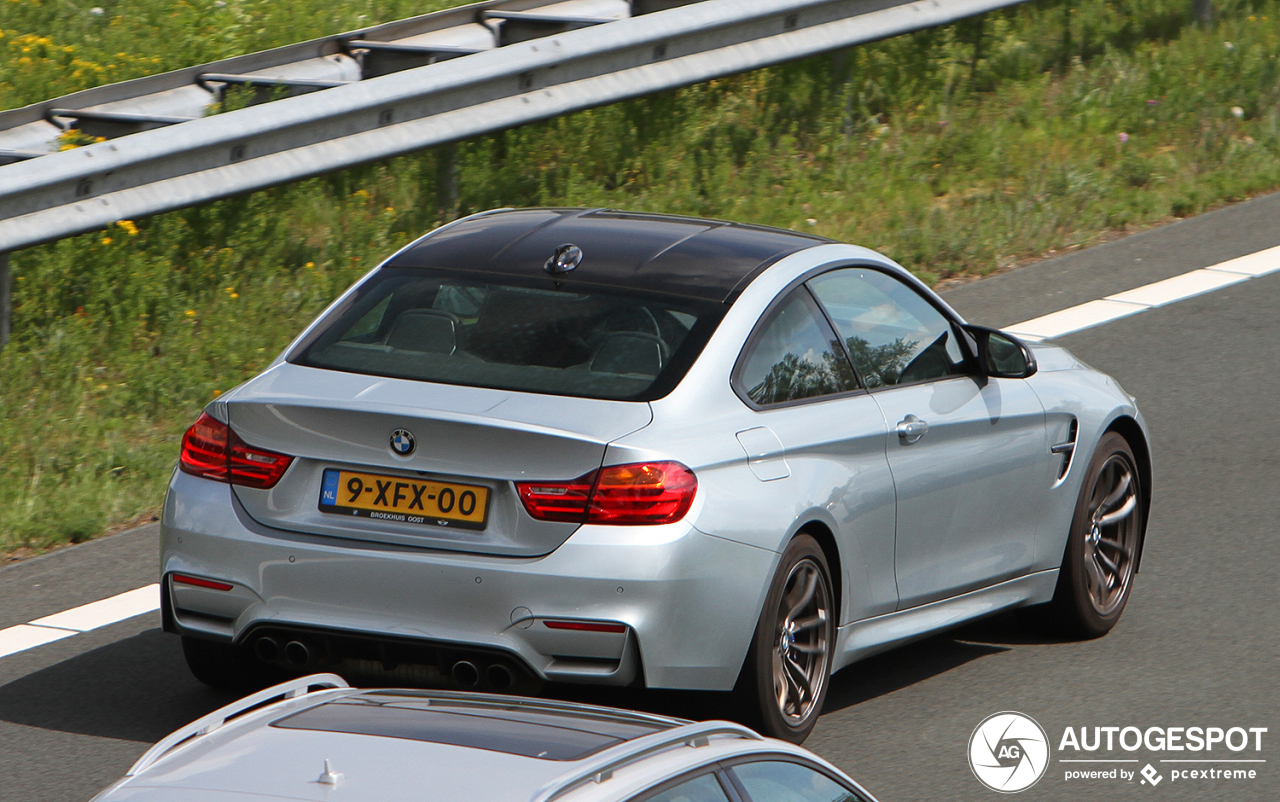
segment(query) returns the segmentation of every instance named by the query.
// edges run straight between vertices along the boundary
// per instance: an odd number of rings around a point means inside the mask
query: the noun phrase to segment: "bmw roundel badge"
[[[415,447],[415,440],[413,435],[406,429],[396,429],[392,434],[390,440],[390,447],[398,455],[406,456],[412,453]]]

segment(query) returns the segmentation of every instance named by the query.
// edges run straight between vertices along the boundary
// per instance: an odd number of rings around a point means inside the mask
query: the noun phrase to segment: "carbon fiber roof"
[[[585,283],[662,293],[729,303],[755,274],[784,256],[831,240],[785,230],[694,218],[598,209],[520,209],[491,211],[463,219],[427,235],[388,263],[398,267],[424,267],[541,279],[566,284]],[[543,267],[556,248],[565,244],[577,245],[584,255],[579,266],[571,272],[550,276]]]

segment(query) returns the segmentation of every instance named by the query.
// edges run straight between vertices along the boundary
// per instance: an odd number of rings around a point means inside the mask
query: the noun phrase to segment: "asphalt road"
[[[976,781],[966,761],[968,737],[981,720],[998,711],[1015,710],[1034,717],[1047,731],[1053,752],[1046,776],[1018,797],[1027,800],[1280,800],[1280,692],[1276,687],[1280,658],[1280,538],[1280,431],[1272,416],[1280,390],[1280,280],[1279,273],[1064,337],[1062,342],[1091,364],[1116,376],[1138,399],[1153,432],[1156,467],[1147,549],[1131,602],[1119,626],[1105,638],[1083,643],[1046,639],[1020,617],[1004,616],[866,660],[837,674],[823,718],[807,745],[846,770],[886,802],[999,799]],[[186,671],[176,639],[159,633],[156,613],[0,658],[0,800],[86,800],[124,771],[149,743],[230,699],[198,684]],[[973,322],[1006,325],[1280,243],[1279,194],[954,289],[946,298]],[[0,629],[156,581],[156,527],[150,526],[0,569]],[[1065,728],[1098,727],[1266,727],[1261,752],[1162,752],[1147,749],[1075,754],[1057,749]],[[1250,758],[1268,762],[1234,765],[1258,772],[1254,780],[1174,780],[1170,771],[1222,765],[1160,763],[1161,759]],[[715,712],[706,700],[681,694],[597,695],[593,699],[694,716]],[[1064,780],[1065,771],[1078,768],[1139,770],[1150,762],[1162,778],[1155,787],[1135,780]],[[1086,766],[1059,762],[1076,756],[1140,761]]]

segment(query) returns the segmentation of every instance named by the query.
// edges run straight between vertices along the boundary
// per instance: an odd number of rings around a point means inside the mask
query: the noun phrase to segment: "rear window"
[[[725,311],[721,304],[676,297],[639,294],[546,278],[525,282],[414,268],[383,268],[366,280],[351,298],[325,318],[290,361],[304,366],[408,379],[540,393],[621,400],[653,400],[670,391],[694,361]]]

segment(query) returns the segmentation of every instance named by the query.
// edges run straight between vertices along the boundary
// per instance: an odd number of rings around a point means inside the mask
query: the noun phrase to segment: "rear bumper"
[[[747,650],[778,554],[703,534],[688,522],[652,527],[583,526],[553,553],[535,558],[510,558],[431,550],[296,533],[264,527],[245,515],[227,486],[176,472],[171,482],[162,520],[161,563],[170,627],[182,634],[242,642],[268,631],[327,633],[456,653],[479,652],[511,657],[542,680],[627,685],[641,674],[649,687],[726,690],[733,686]],[[622,624],[621,633],[550,628],[548,620]],[[231,583],[231,591],[172,582],[174,573]]]

